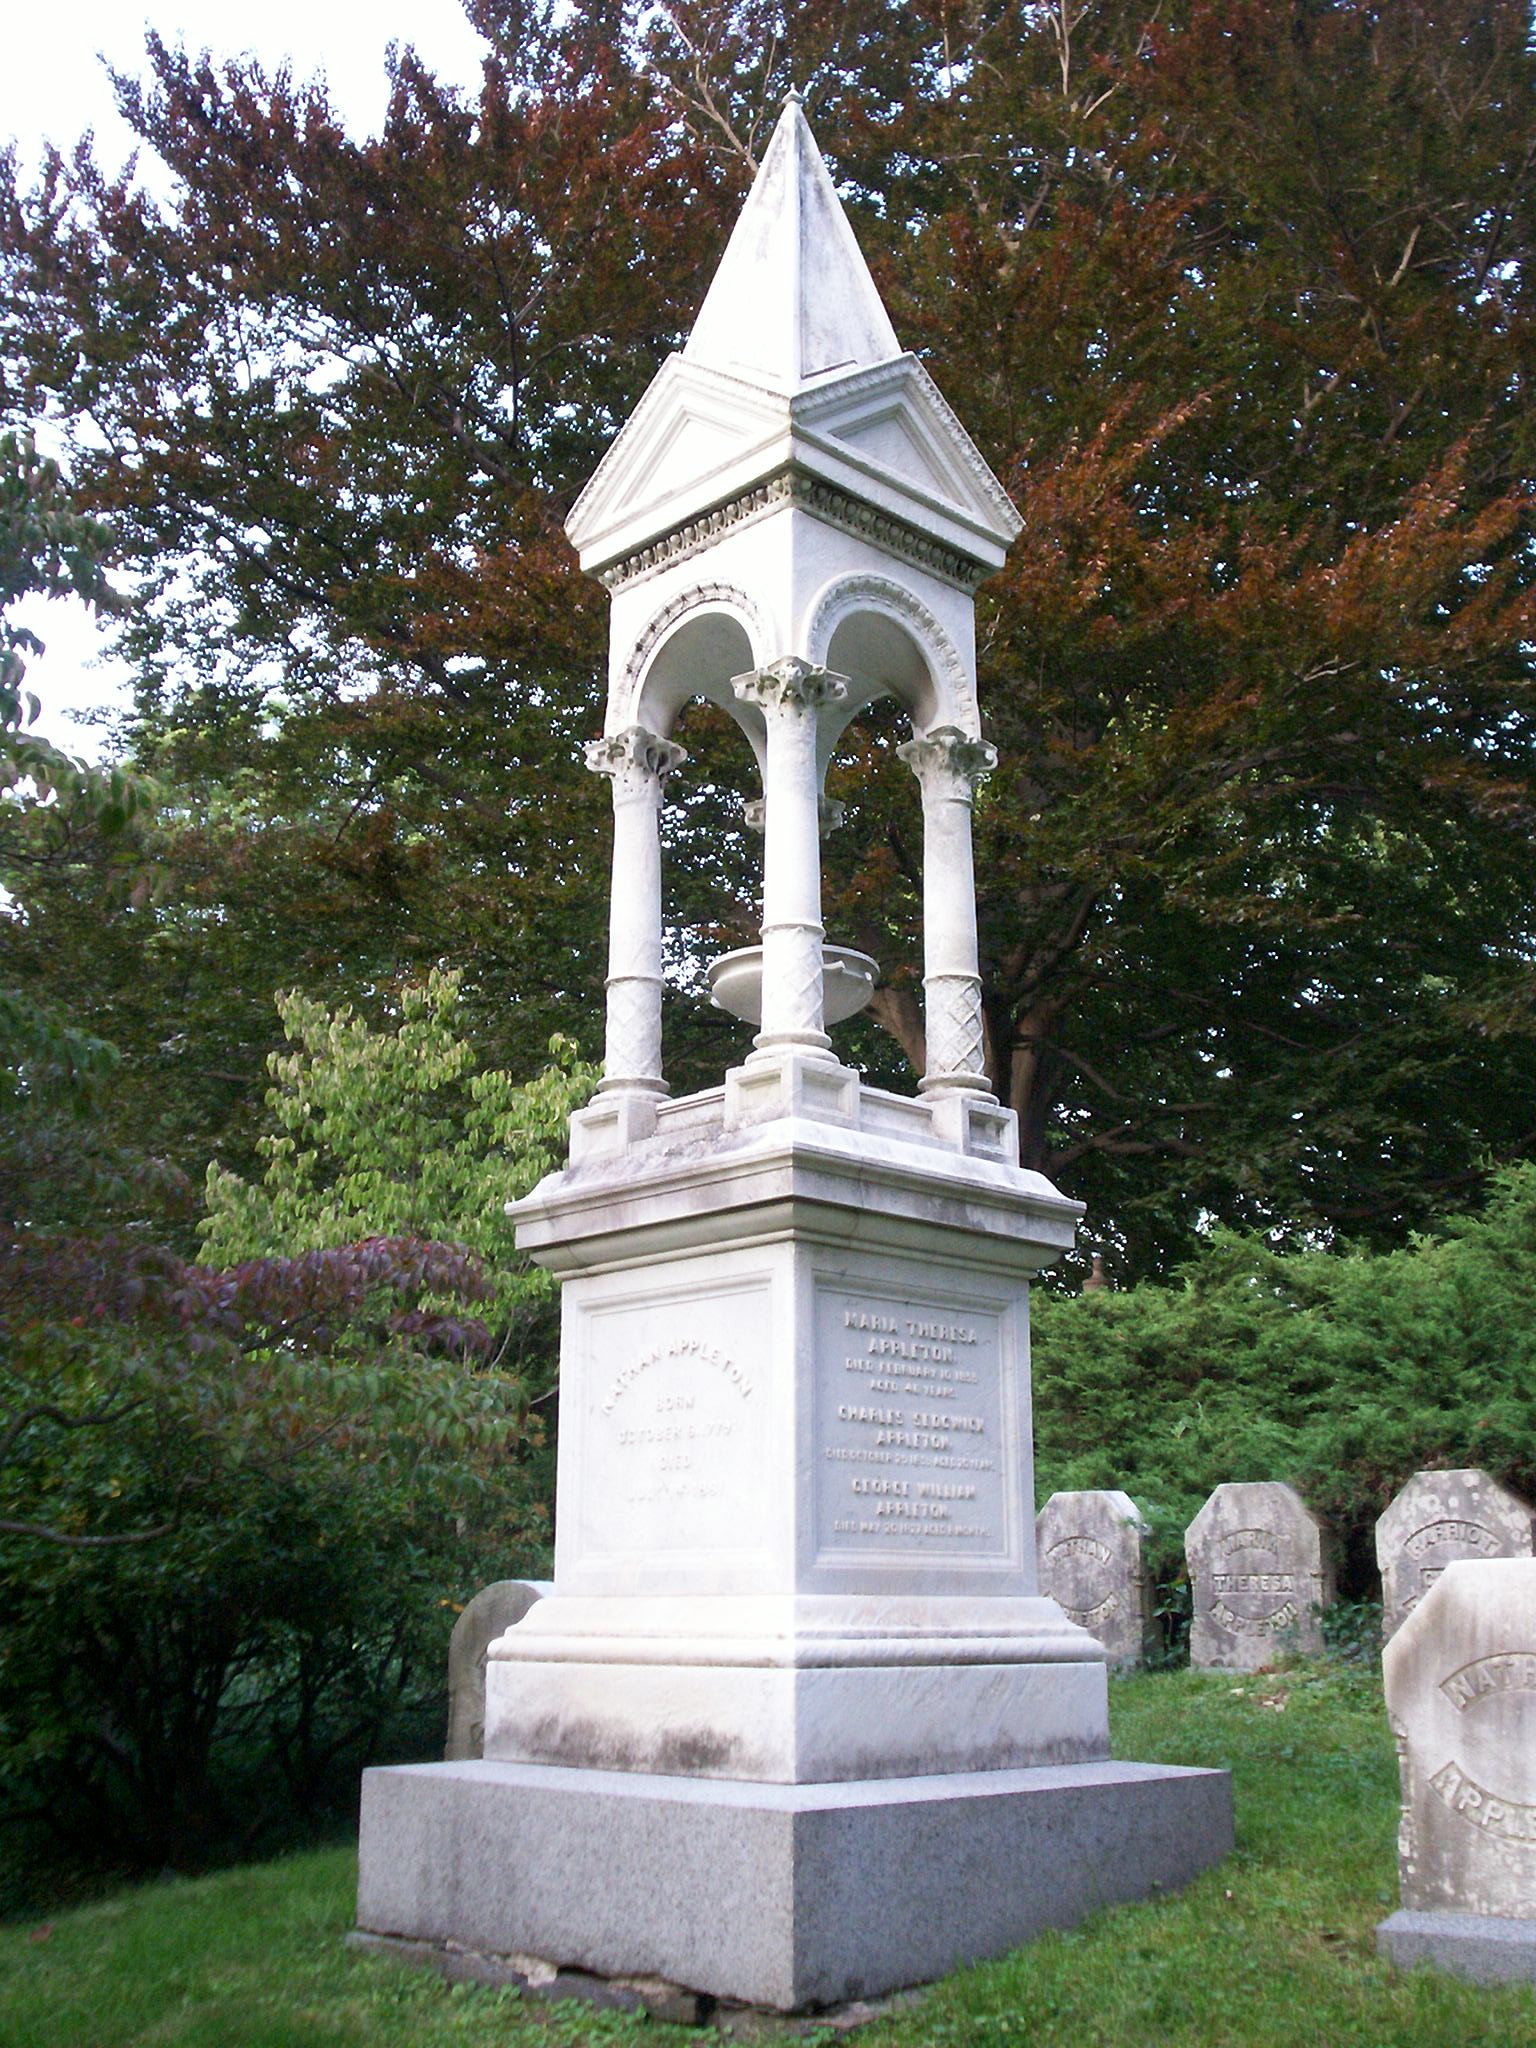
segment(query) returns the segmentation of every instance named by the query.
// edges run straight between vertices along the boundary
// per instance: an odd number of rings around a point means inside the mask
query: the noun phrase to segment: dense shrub
[[[1358,1598],[1373,1591],[1373,1523],[1396,1490],[1415,1469],[1473,1465],[1536,1499],[1536,1165],[1499,1174],[1487,1207],[1393,1253],[1355,1256],[1299,1247],[1277,1252],[1256,1239],[1222,1235],[1170,1284],[1037,1300],[1034,1335],[1038,1494],[1069,1487],[1122,1487],[1153,1521],[1158,1572],[1167,1594],[1180,1578],[1183,1529],[1216,1483],[1231,1480],[1285,1479],[1334,1524],[1343,1542],[1343,1590]]]
[[[184,1865],[275,1839],[350,1801],[363,1762],[440,1736],[444,1654],[454,1606],[488,1578],[528,1569],[540,1556],[548,1525],[520,1454],[535,1428],[521,1382],[487,1365],[492,1333],[474,1312],[492,1290],[477,1258],[460,1248],[395,1237],[218,1271],[139,1248],[13,1238],[0,1247],[0,1342],[6,1347],[0,1444],[0,1810],[13,1825],[43,1821],[64,1850],[137,1866]]]

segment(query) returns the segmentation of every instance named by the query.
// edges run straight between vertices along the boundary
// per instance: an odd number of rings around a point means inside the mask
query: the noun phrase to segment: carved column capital
[[[686,750],[637,724],[613,735],[606,735],[588,744],[583,755],[587,769],[613,778],[615,802],[663,788],[666,781],[687,759]]]
[[[842,801],[822,795],[818,801],[818,819],[821,837],[841,827],[846,818],[846,806]],[[766,797],[757,797],[743,800],[743,819],[748,829],[760,834],[766,830]]]
[[[900,745],[895,751],[914,773],[926,797],[950,798],[971,803],[977,786],[998,766],[998,752],[990,743],[965,734],[957,727],[945,726]]]
[[[848,678],[795,656],[789,656],[732,679],[732,688],[738,699],[756,704],[766,712],[770,709],[792,707],[816,710],[823,704],[839,702],[847,696]]]

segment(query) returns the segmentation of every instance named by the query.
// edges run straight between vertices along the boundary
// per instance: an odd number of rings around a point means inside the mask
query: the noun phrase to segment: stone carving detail
[[[611,1079],[649,1078],[658,1072],[660,1054],[657,985],[648,978],[612,976],[606,982],[606,1033]]]
[[[632,648],[612,697],[613,710],[620,719],[632,716],[637,706],[637,692],[654,653],[676,626],[692,613],[714,609],[734,611],[746,621],[755,646],[761,643],[763,635],[761,614],[749,596],[736,586],[719,581],[697,586],[671,599],[650,621]]]
[[[985,1076],[983,1021],[979,981],[971,976],[935,976],[924,979],[924,1002],[926,1038],[926,1067],[928,1076]]]
[[[789,656],[732,679],[732,687],[738,699],[756,704],[765,710],[795,707],[816,710],[823,704],[841,702],[847,695],[847,679],[819,665],[795,656]]]
[[[788,470],[698,517],[681,524],[671,532],[599,570],[599,580],[612,592],[641,577],[653,574],[714,544],[725,532],[767,512],[791,498],[791,478]]]
[[[1536,1944],[1536,1559],[1450,1562],[1386,1646],[1383,1662],[1387,1709],[1398,1747],[1402,1795],[1399,1859],[1402,1905],[1410,1911],[1497,1917],[1528,1922],[1527,1956]]]
[[[823,837],[840,828],[846,818],[846,805],[839,800],[821,795],[818,802],[818,821],[820,833]],[[766,830],[766,797],[758,797],[743,800],[743,819],[748,829],[760,834]]]
[[[834,486],[788,469],[600,570],[599,579],[611,592],[709,548],[726,532],[789,502],[923,567],[967,592],[974,590],[988,571],[968,556]]]
[[[1218,1485],[1186,1532],[1186,1553],[1193,1597],[1191,1664],[1196,1668],[1259,1669],[1288,1649],[1318,1654],[1323,1646],[1318,1614],[1334,1597],[1333,1545],[1329,1530],[1290,1487],[1275,1481]]]
[[[824,653],[840,618],[862,609],[872,609],[894,617],[910,627],[939,672],[947,704],[972,732],[979,731],[979,716],[974,681],[936,616],[913,592],[891,579],[870,572],[840,579],[820,595],[807,634],[810,649]]]
[[[613,777],[615,802],[648,793],[653,786],[660,787],[687,759],[686,751],[680,746],[660,738],[641,725],[633,725],[618,733],[600,738],[588,744],[584,756],[588,769]]]
[[[1142,1557],[1145,1524],[1132,1498],[1120,1491],[1072,1491],[1053,1494],[1036,1518],[1036,1536],[1041,1592],[1059,1603],[1070,1619],[1104,1644],[1110,1664],[1124,1666],[1139,1664],[1153,1641],[1153,1588]]]
[[[895,751],[908,764],[926,795],[951,796],[968,804],[973,802],[976,788],[996,769],[999,757],[996,748],[986,741],[972,738],[956,727],[944,726],[901,745]]]
[[[1481,1470],[1417,1472],[1396,1496],[1376,1524],[1376,1549],[1383,1590],[1383,1637],[1389,1640],[1449,1564],[1464,1559],[1529,1556],[1533,1554],[1533,1508]]]

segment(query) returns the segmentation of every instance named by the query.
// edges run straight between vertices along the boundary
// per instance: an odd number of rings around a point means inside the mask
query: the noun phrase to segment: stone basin
[[[850,948],[828,945],[824,947],[823,995],[825,1024],[829,1027],[855,1016],[869,1003],[880,975],[877,963],[869,956]],[[756,946],[730,952],[709,963],[708,973],[712,1000],[715,1006],[754,1026],[761,1025],[762,947]]]

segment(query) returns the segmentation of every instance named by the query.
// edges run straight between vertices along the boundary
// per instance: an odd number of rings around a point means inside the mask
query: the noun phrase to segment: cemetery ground
[[[1025,2043],[1045,2048],[1293,2048],[1536,2048],[1536,1990],[1478,1988],[1426,1970],[1397,1975],[1374,1954],[1374,1928],[1396,1905],[1397,1775],[1374,1654],[1294,1661],[1262,1674],[1163,1672],[1116,1680],[1110,1691],[1116,1754],[1233,1769],[1237,1804],[1237,1853],[1178,1897],[1121,1908],[899,2001],[852,2037],[864,2048],[1009,2048]],[[463,1985],[343,1950],[354,1902],[355,1852],[348,1845],[194,1879],[138,1886],[41,1922],[36,1916],[0,1929],[0,2048],[309,2048],[309,2044],[387,2048],[561,2048],[585,2042],[651,2042],[655,2048],[721,2039],[719,2032]],[[831,2028],[757,2020],[757,2040],[834,2039]]]

